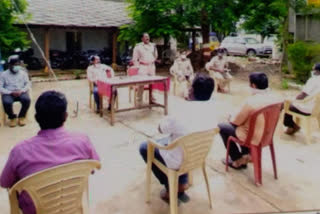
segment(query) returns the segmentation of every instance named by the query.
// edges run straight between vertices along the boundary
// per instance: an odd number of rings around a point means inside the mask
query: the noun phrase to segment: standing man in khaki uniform
[[[134,49],[133,54],[133,64],[139,68],[139,75],[147,75],[154,76],[156,72],[155,62],[157,61],[158,54],[157,49],[155,44],[150,42],[150,38],[148,33],[143,33],[142,38],[142,42],[137,44]],[[142,105],[142,97],[144,89],[145,88],[141,85],[138,89],[138,93],[137,100],[138,105]],[[150,98],[153,99],[153,97]]]

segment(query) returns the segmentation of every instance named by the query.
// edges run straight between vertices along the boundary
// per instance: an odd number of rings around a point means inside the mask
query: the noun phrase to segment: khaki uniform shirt
[[[155,69],[156,71],[155,64],[155,60],[157,59],[158,55],[157,49],[155,44],[153,43],[143,44],[145,43],[141,42],[136,45],[133,52],[133,61],[135,66],[139,67],[139,74],[144,75],[155,75]]]
[[[212,70],[211,71],[210,67],[214,67],[214,68],[219,70],[223,70],[225,69],[227,64],[226,65],[227,61],[224,58],[220,59],[219,59],[218,56],[214,57],[207,63],[206,63],[205,67],[210,73],[211,75],[211,72],[216,72]]]
[[[177,58],[174,62],[173,66],[170,69],[170,73],[175,76],[177,76],[178,80],[180,81],[184,81],[186,76],[192,77],[194,72],[191,63],[190,59],[186,58],[188,59],[182,60],[181,58]]]

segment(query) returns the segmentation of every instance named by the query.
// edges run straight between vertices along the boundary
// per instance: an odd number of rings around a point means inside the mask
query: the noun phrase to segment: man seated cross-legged
[[[55,91],[46,91],[38,99],[35,106],[36,112],[35,117],[41,129],[36,136],[21,142],[14,147],[10,152],[9,157],[0,177],[0,185],[5,188],[10,188],[16,183],[27,176],[46,169],[78,160],[83,160],[92,159],[99,160],[99,156],[87,136],[83,134],[79,134],[68,132],[63,126],[63,125],[67,118],[67,100],[63,94]],[[22,192],[18,198],[20,207],[24,214],[35,214],[35,207],[30,197],[26,192]]]
[[[260,108],[264,107],[271,104],[281,102],[281,99],[272,93],[270,91],[268,87],[268,79],[265,73],[258,72],[254,72],[249,75],[250,88],[252,95],[245,100],[240,107],[237,112],[229,117],[229,121],[226,123],[222,123],[217,126],[220,128],[220,134],[225,146],[227,147],[227,141],[230,136],[236,137],[244,142],[248,134],[250,121],[250,115],[254,112]],[[247,168],[247,164],[250,160],[250,152],[248,148],[241,146],[241,151],[235,142],[230,142],[229,154],[231,159],[226,163],[224,159],[222,160],[224,164],[228,164],[231,167],[238,170]],[[256,123],[256,127],[251,144],[258,145],[260,141],[263,134],[264,126],[264,117],[258,116]]]
[[[202,131],[212,129],[217,127],[217,106],[215,102],[210,99],[214,88],[214,82],[212,78],[205,74],[197,74],[192,84],[192,89],[190,92],[190,101],[184,101],[185,103],[184,108],[179,110],[179,112],[175,112],[173,116],[166,116],[159,124],[159,132],[170,136],[160,140],[158,142],[165,145],[172,143],[175,139],[197,131]],[[178,170],[183,162],[184,158],[181,146],[170,150],[161,150],[155,149],[155,158],[166,166],[171,169]],[[166,176],[157,166],[153,165],[152,167],[152,171],[159,181],[166,188],[161,191],[160,195],[163,200],[169,201],[168,186],[168,180]],[[179,176],[178,197],[181,202],[187,202],[190,198],[184,193],[188,186],[188,178],[187,174]],[[145,162],[147,161],[147,143],[142,143],[140,147],[140,153]]]

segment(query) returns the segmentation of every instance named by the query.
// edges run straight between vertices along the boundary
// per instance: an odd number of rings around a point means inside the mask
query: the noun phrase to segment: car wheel
[[[256,52],[253,50],[248,50],[247,53],[248,56],[251,57],[255,57],[256,56]]]

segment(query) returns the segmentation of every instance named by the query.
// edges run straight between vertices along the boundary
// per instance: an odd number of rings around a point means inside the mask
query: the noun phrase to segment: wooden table
[[[168,77],[158,76],[121,76],[117,77],[111,78],[104,81],[98,81],[97,85],[98,85],[99,96],[100,100],[100,116],[103,117],[103,96],[106,96],[110,98],[111,105],[110,114],[109,113],[110,118],[110,122],[112,126],[114,125],[115,113],[147,108],[158,107],[164,108],[165,115],[169,114],[168,113],[168,92],[170,85],[170,80]],[[115,109],[115,99],[117,88],[135,86],[135,87],[139,86],[143,86],[145,85],[149,85],[149,104],[144,105],[140,106],[135,106],[130,108],[120,109]],[[160,104],[152,101],[152,91],[159,88],[159,86],[163,86],[159,89],[164,91],[164,104]]]

